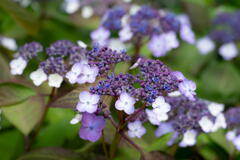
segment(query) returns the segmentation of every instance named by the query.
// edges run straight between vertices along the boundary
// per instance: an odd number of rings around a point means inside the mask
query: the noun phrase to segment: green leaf
[[[0,54],[0,72],[1,70],[0,79],[0,83],[2,81],[6,81],[10,79],[10,73],[9,75],[10,72],[8,64],[4,57]]]
[[[44,102],[43,98],[38,96],[34,96],[21,103],[7,107],[2,108],[3,113],[6,118],[17,128],[25,135],[28,135],[34,127],[39,121],[40,120],[43,113],[44,107],[43,109]]]
[[[1,130],[0,133],[0,151],[1,155],[0,156],[1,160],[10,160],[17,159],[17,158],[21,153],[22,155],[23,149],[24,151],[23,144],[23,138],[22,134],[18,131],[14,129],[12,130]]]
[[[0,3],[0,7],[4,9],[7,12],[15,19],[17,23],[23,27],[29,34],[35,35],[38,31],[39,28],[38,21],[37,17],[33,16],[33,14],[29,12],[16,3],[10,0],[1,0]]]
[[[73,90],[61,97],[57,99],[50,105],[51,107],[66,108],[75,108],[79,100],[79,96],[80,92],[84,91],[88,91],[91,86],[95,86],[98,82],[98,79],[96,82],[92,84],[88,84],[82,85]]]
[[[8,82],[4,82],[6,83],[0,83],[0,107],[5,107],[7,106],[16,104],[21,102],[34,95],[35,95],[35,93],[32,89],[20,84]]]
[[[83,154],[77,153],[73,151],[61,148],[56,148],[50,147],[52,148],[45,148],[33,151],[24,155],[17,160],[103,160],[103,158],[98,156],[98,157],[92,153],[85,153]]]
[[[198,85],[199,92],[198,92],[200,97],[209,99],[210,100],[217,101],[225,103],[236,103],[238,100],[240,92],[240,75],[235,67],[229,62],[212,62],[204,71],[201,76],[200,81]]]
[[[33,147],[36,148],[44,147],[57,146],[62,146],[65,142],[74,139],[76,144],[81,140],[78,135],[79,127],[79,125],[71,125],[70,123],[71,119],[75,116],[75,112],[71,109],[53,108],[49,108],[48,112],[46,116],[45,120],[47,124],[41,129],[37,138],[36,137],[36,142]],[[77,141],[73,138],[77,137]]]

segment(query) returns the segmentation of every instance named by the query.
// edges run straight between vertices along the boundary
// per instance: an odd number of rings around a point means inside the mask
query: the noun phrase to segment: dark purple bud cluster
[[[70,55],[72,52],[72,47],[73,47],[76,45],[71,42],[67,40],[59,40],[54,43],[52,44],[51,45],[50,47],[46,49],[47,54],[50,56],[60,56],[64,57]]]
[[[64,61],[65,60],[61,57],[49,57],[48,59],[40,63],[40,68],[42,68],[43,69],[45,73],[50,74],[56,73],[60,75],[64,76],[65,74],[68,70],[68,68]]]
[[[231,108],[227,110],[225,114],[227,125],[228,127],[232,129],[233,128],[240,128],[240,115],[239,117],[240,113],[240,107],[233,107],[235,108]]]
[[[142,78],[141,87],[144,89],[145,97],[143,97],[147,104],[151,104],[156,98],[157,97],[172,92],[176,90],[178,90],[178,86],[179,82],[175,76],[174,75],[171,69],[165,65],[165,64],[158,60],[153,60],[149,59],[141,58],[139,62],[140,74]]]
[[[216,120],[214,118],[209,111],[207,102],[204,101],[200,99],[196,99],[195,101],[191,101],[187,98],[183,96],[178,96],[180,97],[166,97],[165,100],[171,105],[171,109],[169,113],[168,112],[169,117],[168,121],[172,124],[175,130],[180,133],[184,133],[188,130],[195,129],[193,130],[201,131],[201,128],[198,122],[199,122],[202,117],[207,116],[209,119],[214,120]]]
[[[131,16],[130,21],[130,25],[131,31],[132,31],[134,35],[142,36],[151,35],[155,32],[159,32],[160,30],[159,22],[160,15],[158,11],[153,8],[147,6],[143,6],[137,13]]]
[[[130,74],[121,74],[117,75],[108,75],[106,79],[102,81],[99,82],[95,87],[91,87],[89,91],[93,94],[103,95],[118,96],[123,92],[126,92],[130,94],[135,97],[138,89],[134,88],[134,84],[137,83],[138,83],[139,79],[136,77]]]
[[[238,26],[240,25],[240,20],[239,22],[240,17],[240,13],[238,10],[237,12],[229,13],[221,13],[216,16],[212,23],[213,24],[213,28],[209,35],[211,39],[212,39],[217,42],[223,44],[221,43],[226,43],[234,41],[240,40],[240,30]]]
[[[69,64],[72,65],[79,62],[83,59],[84,59],[87,53],[87,49],[77,46],[73,46],[71,49],[71,53],[69,57]]]
[[[41,44],[37,42],[29,42],[31,43],[26,43],[26,44],[19,48],[17,55],[18,56],[19,56],[28,61],[29,60],[37,56],[37,52],[38,53],[43,51],[43,48]]]
[[[102,21],[102,25],[107,29],[110,30],[120,30],[122,28],[121,19],[124,16],[125,12],[124,8],[123,8],[119,6],[113,8],[109,10],[108,10],[104,17]]]
[[[102,47],[95,45],[93,49],[91,51],[87,52],[87,58],[91,66],[97,66],[99,69],[99,74],[102,75],[106,75],[111,68],[111,65],[117,64],[117,63],[125,61],[130,61],[131,59],[130,55],[129,57],[125,52],[120,52],[120,53],[116,51],[106,47]]]
[[[150,106],[158,96],[166,95],[166,94],[174,91],[178,89],[178,84],[179,82],[175,76],[173,75],[171,70],[159,60],[153,60],[142,58],[139,62],[140,73],[136,76],[128,74],[109,75],[106,80],[100,81],[96,86],[91,88],[91,93],[100,95],[104,95],[119,96],[122,92],[126,92],[138,100],[140,100]]]
[[[177,19],[174,14],[170,13],[165,14],[167,15],[161,17],[160,20],[161,27],[163,32],[167,32],[171,31],[178,32],[180,28],[180,23]]]

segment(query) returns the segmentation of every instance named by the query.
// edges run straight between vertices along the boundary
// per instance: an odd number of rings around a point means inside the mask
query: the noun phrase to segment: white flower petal
[[[62,82],[63,82],[63,77],[58,74],[54,73],[56,74],[50,74],[48,78],[48,82],[49,86],[59,88],[60,87]]]
[[[27,61],[22,58],[23,57],[19,57],[17,58],[12,60],[10,63],[11,74],[14,75],[21,75],[26,67],[27,65]]]
[[[47,80],[47,74],[45,74],[45,72],[40,68],[30,74],[30,79],[33,80],[34,85],[39,86],[45,81]]]

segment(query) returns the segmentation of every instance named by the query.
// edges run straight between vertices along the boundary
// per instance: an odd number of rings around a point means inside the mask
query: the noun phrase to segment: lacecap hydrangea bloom
[[[111,31],[117,31],[119,35],[119,41],[126,43],[130,42],[135,45],[141,45],[144,38],[149,38],[148,47],[151,51],[154,56],[157,57],[164,56],[169,51],[179,46],[179,41],[177,37],[179,33],[181,39],[191,44],[195,43],[195,36],[191,28],[191,25],[187,15],[176,15],[170,12],[162,10],[160,11],[154,8],[147,6],[142,6],[142,7],[134,5],[127,7],[120,5],[108,10],[103,17],[99,28],[92,32],[91,36],[92,40],[101,44],[105,45],[109,45],[109,40],[111,36]],[[102,37],[98,39],[96,37]]]
[[[24,70],[27,66],[28,62],[34,58],[39,62],[38,68],[30,74],[30,79],[33,81],[34,85],[39,86],[43,83],[48,80],[48,86],[59,88],[64,80],[68,80],[72,84],[79,83],[77,84],[94,83],[98,76],[105,76],[109,71],[113,65],[123,61],[128,61],[132,58],[124,52],[118,52],[106,47],[102,47],[98,45],[94,45],[91,50],[86,50],[86,44],[80,41],[76,44],[70,41],[66,40],[59,40],[50,45],[49,47],[44,50],[41,44],[34,42],[28,43],[21,47],[19,49],[15,55],[15,57],[10,63],[10,67],[12,75],[19,75],[23,74]],[[40,54],[45,54],[46,59],[41,61],[37,57],[39,52],[43,52]]]
[[[234,12],[224,12],[218,13],[214,19],[212,21],[211,29],[210,33],[206,36],[197,40],[196,46],[201,54],[205,55],[214,50],[217,49],[220,56],[225,60],[231,60],[238,56],[238,49],[236,44],[240,39],[240,31],[238,27],[239,23],[238,19],[240,18],[240,14],[239,10]]]

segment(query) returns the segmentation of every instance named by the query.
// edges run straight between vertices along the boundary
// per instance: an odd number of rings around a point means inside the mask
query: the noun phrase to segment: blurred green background
[[[26,155],[24,153],[24,145],[25,137],[35,124],[34,117],[41,113],[41,104],[45,99],[39,100],[34,90],[27,88],[23,85],[17,86],[19,88],[18,92],[11,92],[9,97],[16,96],[21,102],[12,106],[4,106],[4,100],[1,96],[6,89],[11,91],[12,85],[2,87],[0,83],[0,104],[5,115],[1,114],[0,128],[0,160],[13,160],[17,159],[26,160],[68,160],[77,159],[81,160],[90,159],[102,160],[102,150],[101,143],[90,143],[80,139],[78,136],[79,125],[70,125],[69,122],[74,116],[74,112],[70,109],[50,108],[43,126],[33,146],[36,151]],[[81,11],[71,14],[65,13],[62,8],[63,0],[34,0],[31,4],[26,7],[22,7],[10,0],[0,0],[0,36],[10,37],[16,39],[18,46],[31,41],[37,41],[47,46],[54,41],[64,39],[74,41],[81,40],[90,45],[90,32],[98,27],[100,21],[99,17],[95,16],[89,19],[83,19],[80,14]],[[231,61],[225,61],[220,58],[213,52],[204,56],[199,54],[195,46],[181,42],[181,46],[170,53],[167,56],[160,59],[175,70],[181,71],[190,79],[194,80],[197,84],[197,93],[199,97],[217,102],[226,104],[226,108],[240,104],[240,68],[239,57]],[[135,142],[139,144],[148,151],[154,151],[156,150],[165,151],[177,159],[200,159],[213,160],[240,159],[239,153],[236,152],[231,144],[225,140],[224,134],[223,130],[207,135],[202,134],[198,138],[198,143],[196,147],[182,148],[178,148],[177,146],[167,147],[166,144],[171,135],[166,135],[160,138],[154,138],[154,131],[155,128],[149,125],[147,134],[141,139],[134,139]],[[207,34],[211,25],[210,20],[220,11],[234,11],[239,9],[240,5],[240,0],[135,0],[134,3],[151,5],[155,7],[170,9],[176,13],[186,12],[190,18],[197,38],[201,37]],[[9,73],[8,63],[12,58],[14,52],[0,45],[0,82],[4,83],[10,81],[19,81],[23,84],[29,84],[29,82],[20,77],[12,77]],[[139,159],[139,154],[124,143],[120,145],[116,160],[135,160]],[[107,143],[112,139],[113,127],[107,127],[106,130]],[[152,58],[149,50],[144,46],[141,51],[142,55]],[[49,87],[43,86],[36,90],[44,94],[49,93]],[[26,71],[26,78],[32,68]],[[44,149],[47,147],[56,147],[58,148]]]

